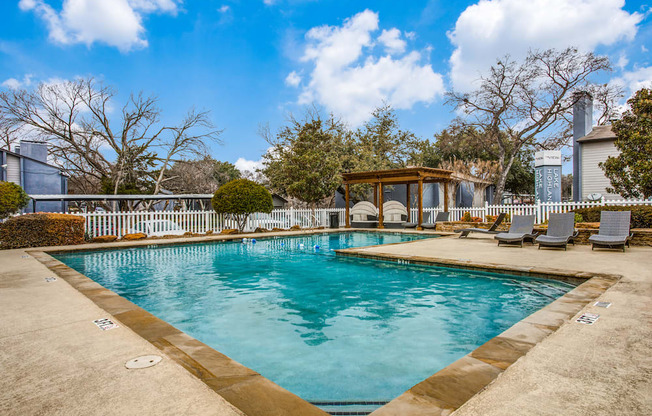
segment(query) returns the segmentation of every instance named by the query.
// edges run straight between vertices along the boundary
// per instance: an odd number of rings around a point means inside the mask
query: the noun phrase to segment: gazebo
[[[407,189],[407,200],[409,205],[410,197],[410,184],[418,184],[417,198],[418,212],[417,224],[419,229],[423,219],[423,205],[422,196],[424,183],[447,183],[452,181],[453,171],[441,169],[422,167],[409,167],[407,168],[373,171],[350,173],[343,174],[345,189],[346,221],[346,227],[350,229],[350,218],[349,214],[350,196],[350,185],[355,184],[370,184],[374,186],[374,203],[378,208],[378,228],[384,228],[383,221],[383,186],[388,185],[406,185]],[[444,211],[448,211],[449,199],[448,190],[448,186],[444,186]],[[410,220],[410,205],[408,207],[408,223]]]

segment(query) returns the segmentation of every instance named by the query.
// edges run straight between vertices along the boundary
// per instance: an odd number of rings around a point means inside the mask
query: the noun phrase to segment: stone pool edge
[[[337,250],[338,255],[389,261],[401,261],[418,264],[486,271],[583,283],[558,299],[515,324],[504,332],[415,386],[371,414],[375,416],[402,415],[449,414],[490,384],[507,368],[537,344],[551,334],[620,279],[621,275],[574,272],[544,268],[515,267],[506,265],[414,256],[364,253],[357,251],[368,247]],[[240,240],[244,237],[267,238],[278,236],[286,237],[333,232],[377,232],[377,230],[355,229],[327,229],[292,232],[224,236],[205,238],[135,241],[121,244],[111,243],[61,247],[47,247],[25,250],[32,256],[100,307],[115,317],[118,321],[155,346],[237,408],[248,415],[328,415],[327,413],[218,351],[204,344],[52,257],[48,253],[98,250],[157,245],[172,245],[190,243]],[[442,237],[450,234],[437,232],[427,234]],[[390,234],[397,230],[382,230]],[[411,234],[426,234],[418,232],[403,232]]]
[[[344,256],[430,266],[460,268],[471,270],[559,280],[575,283],[583,282],[559,298],[528,316],[466,355],[411,388],[382,407],[371,413],[372,416],[404,415],[408,416],[435,415],[449,415],[496,380],[505,370],[534,347],[574,317],[583,309],[621,279],[621,275],[613,274],[580,272],[538,267],[522,267],[491,263],[480,263],[469,261],[384,253],[372,253],[364,252],[365,247],[336,250],[337,255]]]

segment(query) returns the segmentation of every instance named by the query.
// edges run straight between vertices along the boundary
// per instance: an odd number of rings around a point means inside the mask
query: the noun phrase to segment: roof
[[[448,170],[422,167],[411,167],[407,168],[348,173],[343,174],[344,183],[352,184],[357,183],[376,183],[378,182],[390,184],[398,184],[412,182],[416,182],[420,180],[424,182],[446,182],[450,181],[453,172]]]
[[[605,125],[603,126],[595,126],[588,135],[582,137],[577,140],[578,143],[582,143],[596,141],[611,140],[615,140],[616,136],[612,130],[611,125]]]
[[[13,156],[30,160],[56,169],[60,171],[61,172],[63,172],[63,168],[59,166],[53,165],[49,163],[24,155],[2,148],[0,152],[5,153],[6,153]]]
[[[442,169],[423,167],[409,167],[405,168],[350,173],[343,173],[344,183],[352,184],[361,183],[376,183],[380,182],[386,184],[399,184],[414,183],[420,180],[424,182],[449,182],[453,180],[461,180],[470,182],[491,184],[492,183],[470,175],[466,175],[456,172]]]

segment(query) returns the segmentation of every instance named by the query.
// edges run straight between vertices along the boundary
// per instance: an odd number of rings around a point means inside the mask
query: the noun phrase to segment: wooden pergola
[[[407,186],[408,218],[408,223],[410,220],[410,185],[414,184],[418,185],[417,197],[418,209],[417,229],[421,229],[421,225],[423,220],[423,205],[422,196],[424,183],[446,183],[450,182],[453,171],[432,168],[420,167],[411,167],[407,168],[373,171],[350,173],[343,174],[345,189],[346,219],[346,227],[350,229],[350,217],[349,213],[350,197],[350,185],[355,184],[370,184],[374,186],[374,203],[378,208],[378,228],[384,228],[383,221],[383,185],[399,185],[403,184]],[[444,186],[444,211],[448,211],[449,199],[448,190],[448,186]]]

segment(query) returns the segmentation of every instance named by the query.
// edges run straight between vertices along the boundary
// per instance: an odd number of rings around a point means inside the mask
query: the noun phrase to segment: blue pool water
[[[55,256],[68,265],[194,337],[252,369],[305,399],[325,401],[368,400],[389,400],[466,354],[573,287],[560,282],[445,268],[409,266],[394,263],[335,256],[334,249],[406,241],[420,236],[367,233],[340,233],[247,242],[209,243],[62,254]]]

